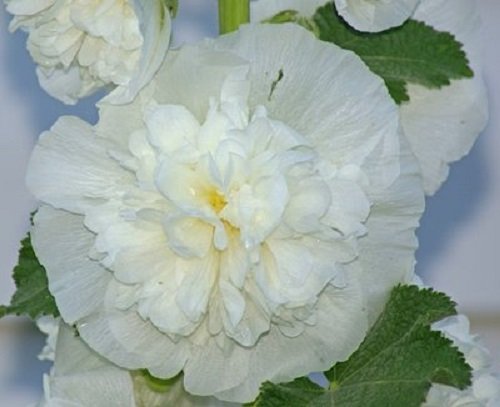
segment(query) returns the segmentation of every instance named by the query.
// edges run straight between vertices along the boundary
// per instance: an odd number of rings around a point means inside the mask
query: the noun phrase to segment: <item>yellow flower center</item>
[[[212,189],[207,192],[206,197],[207,201],[214,210],[218,215],[227,204],[227,202],[224,196],[215,189]]]

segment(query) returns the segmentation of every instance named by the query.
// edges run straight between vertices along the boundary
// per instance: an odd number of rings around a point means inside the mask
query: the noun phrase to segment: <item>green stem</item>
[[[240,25],[250,21],[250,9],[249,0],[219,0],[219,30],[220,34],[223,34],[237,30]]]

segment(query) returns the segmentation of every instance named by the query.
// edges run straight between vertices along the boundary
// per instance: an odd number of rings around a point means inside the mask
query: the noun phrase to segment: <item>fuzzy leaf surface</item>
[[[7,306],[0,306],[0,318],[6,315],[12,314],[29,316],[30,318],[35,319],[42,315],[51,315],[57,317],[59,314],[55,301],[48,288],[48,284],[46,272],[44,268],[37,259],[31,243],[30,234],[21,242],[18,264],[13,271],[13,276],[17,289],[11,300],[11,304]]]
[[[393,99],[399,104],[410,99],[407,90],[407,83],[416,84],[431,88],[440,88],[449,84],[452,79],[472,78],[473,72],[469,66],[468,60],[460,42],[459,43],[451,33],[438,31],[422,22],[409,20],[400,26],[380,33],[365,33],[354,30],[337,14],[331,3],[317,9],[313,19],[319,39],[334,43],[342,48],[355,52],[367,65],[373,72],[383,78]]]

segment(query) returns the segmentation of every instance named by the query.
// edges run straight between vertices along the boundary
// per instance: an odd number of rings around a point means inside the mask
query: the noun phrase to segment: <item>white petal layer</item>
[[[55,207],[78,213],[82,213],[93,197],[111,198],[124,193],[122,186],[132,182],[133,176],[108,157],[108,149],[114,146],[108,140],[96,136],[92,127],[85,122],[75,117],[61,117],[50,131],[43,133],[31,156],[27,173],[27,184],[31,191],[39,200],[50,204]]]
[[[114,365],[91,350],[79,337],[75,329],[63,323],[58,323],[58,332],[55,362],[50,374],[44,376],[44,396],[38,405],[42,407],[160,407],[168,406],[193,407],[236,407],[240,404],[225,403],[210,397],[196,397],[186,392],[180,378],[175,380],[171,385],[163,391],[156,391],[151,388],[147,380],[141,373],[126,371]]]
[[[403,24],[413,13],[420,0],[334,0],[338,12],[351,26],[360,31],[373,32],[382,31]]]
[[[391,186],[385,189],[374,191],[373,199],[375,203],[372,208],[366,226],[368,234],[360,239],[359,258],[359,264],[353,263],[354,267],[360,267],[363,276],[360,280],[362,286],[365,291],[370,324],[374,322],[387,300],[391,288],[399,282],[410,282],[412,278],[415,264],[415,252],[418,246],[418,241],[414,232],[419,225],[420,218],[424,210],[425,204],[418,164],[410,149],[406,140],[402,138],[401,147],[401,175]]]
[[[187,390],[195,394],[206,395],[216,389],[215,396],[223,400],[234,401],[249,400],[255,397],[263,380],[269,380],[278,383],[292,380],[297,377],[306,375],[313,371],[323,371],[332,366],[330,360],[344,361],[359,344],[363,338],[367,327],[359,288],[354,280],[347,283],[348,288],[339,290],[330,286],[325,291],[318,303],[315,323],[308,326],[302,335],[292,338],[285,336],[277,329],[272,329],[268,335],[262,337],[259,345],[248,350],[238,347],[232,347],[226,338],[226,351],[220,350],[216,337],[208,344],[208,348],[198,348],[199,357],[191,359],[186,366],[184,382]],[[218,371],[226,372],[233,379],[224,381],[210,373],[215,366]],[[282,349],[287,349],[287,356],[283,355]],[[239,363],[244,363],[244,374]],[[351,323],[356,320],[356,327]],[[231,375],[237,376],[235,381]]]
[[[474,72],[474,78],[452,81],[451,85],[438,90],[434,90],[415,85],[409,85],[410,102],[401,106],[401,115],[403,128],[413,151],[419,160],[424,180],[425,191],[429,195],[433,195],[447,178],[450,163],[459,159],[468,153],[477,137],[485,127],[488,120],[488,103],[485,85],[483,81],[479,56],[481,47],[478,39],[479,19],[476,2],[472,0],[422,0],[413,17],[426,23],[439,30],[452,32],[464,46]]]
[[[74,329],[62,323],[57,341],[56,356],[55,364],[50,376],[46,375],[44,379],[45,396],[40,405],[47,407],[91,407],[135,407],[133,383],[129,373],[114,366],[90,350],[78,337]]]
[[[107,96],[104,100],[110,103],[120,104],[129,103],[136,97],[138,92],[151,81],[152,78],[159,68],[164,59],[169,47],[171,34],[171,17],[166,2],[162,1],[142,0],[133,0],[136,13],[144,40],[140,54],[140,60],[137,64],[132,74],[125,84],[121,84],[111,93]]]
[[[63,211],[56,210],[48,206],[42,206],[38,211],[34,219],[34,228],[32,234],[32,242],[40,262],[47,270],[50,291],[56,298],[57,304],[63,318],[67,323],[72,324],[98,309],[102,306],[103,300],[111,275],[98,262],[88,259],[93,242],[93,236],[83,225],[83,218]]]
[[[413,151],[419,160],[423,178],[426,194],[433,195],[448,177],[450,163],[458,160],[468,153],[488,121],[488,104],[485,86],[481,78],[479,77],[469,80],[453,81],[451,85],[439,90],[432,90],[416,85],[410,85],[408,89],[411,100],[408,104],[402,104],[401,109],[402,124]]]

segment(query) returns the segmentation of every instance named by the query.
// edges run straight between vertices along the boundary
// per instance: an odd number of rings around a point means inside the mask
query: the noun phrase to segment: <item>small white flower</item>
[[[473,369],[473,383],[469,388],[462,390],[442,385],[433,385],[423,406],[424,407],[496,407],[500,405],[500,377],[493,374],[490,367],[490,358],[486,349],[482,346],[478,337],[470,334],[469,329],[469,322],[466,316],[462,315],[447,318],[433,325],[433,329],[440,331],[453,342],[465,356],[467,362]]]
[[[403,129],[412,149],[420,164],[426,194],[431,195],[435,193],[446,179],[449,172],[449,164],[461,158],[469,152],[477,137],[485,127],[488,120],[488,101],[482,75],[480,59],[481,45],[478,38],[480,21],[475,0],[421,0],[411,18],[422,21],[438,30],[451,32],[464,47],[475,76],[470,79],[452,80],[450,85],[437,89],[430,89],[423,86],[409,84],[408,89],[410,101],[401,105],[400,110]],[[257,22],[273,16],[282,10],[295,10],[305,17],[311,16],[318,7],[325,4],[324,0],[303,1],[299,0],[261,0],[252,3],[252,19]],[[381,5],[387,3],[380,0]]]
[[[71,104],[105,86],[117,88],[109,99],[117,104],[130,101],[135,95],[151,78],[161,63],[168,47],[170,35],[170,16],[163,1],[153,0],[6,0],[7,10],[14,15],[10,25],[12,31],[20,28],[28,32],[27,47],[34,61],[38,64],[37,73],[40,84],[50,95],[66,103]]]
[[[55,318],[51,316],[42,316],[36,320],[37,326],[41,332],[47,335],[46,344],[39,355],[38,358],[42,360],[54,361],[57,338],[59,330],[59,318]]]
[[[346,21],[350,25],[359,31],[374,32],[382,31],[403,24],[413,13],[420,0],[334,0],[337,11]],[[252,19],[256,21],[260,21],[270,17],[284,10],[296,10],[301,12],[305,16],[311,16],[318,7],[333,2],[326,0],[259,0],[251,3]]]
[[[381,80],[369,72],[355,55],[318,40],[297,25],[244,27],[240,32],[170,52],[155,80],[141,92],[132,104],[121,106],[101,105],[99,123],[95,128],[76,118],[62,118],[40,140],[29,165],[28,185],[43,204],[36,217],[32,243],[48,274],[50,288],[66,323],[76,324],[83,339],[95,350],[126,369],[148,368],[155,377],[171,377],[183,371],[186,390],[197,395],[214,395],[221,400],[251,402],[264,380],[282,381],[329,368],[335,362],[347,358],[358,345],[384,303],[389,290],[412,274],[416,244],[414,232],[423,208],[423,194],[416,164],[400,132],[398,112]]]
[[[352,26],[357,30],[369,32],[377,32],[401,25],[411,16],[420,0],[334,0],[338,13]]]

